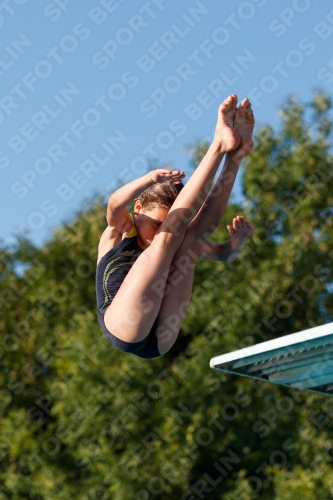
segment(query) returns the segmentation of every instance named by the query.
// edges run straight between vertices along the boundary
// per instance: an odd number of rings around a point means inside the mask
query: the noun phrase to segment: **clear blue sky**
[[[161,164],[170,162],[190,175],[191,169],[187,155],[181,152],[183,146],[199,138],[210,139],[214,128],[218,104],[230,93],[250,97],[258,124],[265,122],[278,126],[277,105],[288,93],[297,93],[303,101],[309,98],[314,88],[321,87],[331,93],[333,88],[333,3],[329,0],[255,0],[231,2],[180,0],[136,0],[59,0],[36,2],[29,0],[6,0],[0,4],[0,76],[1,80],[0,111],[1,142],[0,146],[1,206],[0,237],[6,245],[22,230],[28,229],[33,242],[39,245],[50,235],[50,229],[72,215],[83,199],[97,192],[108,194],[116,187],[118,178],[128,181],[145,173],[149,161],[155,157]],[[239,181],[235,188],[236,196],[241,194]]]

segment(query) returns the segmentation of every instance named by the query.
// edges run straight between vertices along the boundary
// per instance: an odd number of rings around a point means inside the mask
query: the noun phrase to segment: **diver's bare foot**
[[[236,109],[234,121],[234,128],[238,133],[241,139],[241,143],[235,152],[236,153],[243,157],[249,154],[253,149],[254,145],[252,136],[255,122],[253,112],[251,108],[251,104],[247,98],[245,98],[237,109]]]
[[[234,93],[226,99],[220,106],[218,112],[218,118],[216,127],[214,140],[220,149],[220,151],[224,153],[233,150],[239,146],[241,141],[239,134],[234,127],[234,121],[237,103],[237,97]]]

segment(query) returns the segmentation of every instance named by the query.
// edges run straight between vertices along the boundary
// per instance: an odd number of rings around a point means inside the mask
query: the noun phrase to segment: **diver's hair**
[[[138,196],[137,200],[139,200],[143,208],[147,210],[151,210],[157,207],[164,207],[170,209],[172,205],[179,193],[183,186],[183,184],[170,184],[156,183],[151,186],[145,190]]]

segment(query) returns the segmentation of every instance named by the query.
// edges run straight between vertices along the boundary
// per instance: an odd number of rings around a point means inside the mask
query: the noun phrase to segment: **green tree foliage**
[[[59,227],[41,249],[36,248],[26,239],[21,239],[16,249],[3,248],[0,254],[0,302],[5,314],[1,317],[0,466],[0,499],[21,500],[128,500],[164,499],[251,500],[329,499],[333,497],[333,399],[243,378],[214,372],[208,366],[212,356],[328,322],[333,319],[332,276],[333,172],[330,146],[332,138],[331,100],[318,91],[308,105],[302,105],[293,95],[281,107],[281,125],[278,132],[265,125],[257,131],[255,150],[246,162],[243,180],[245,206],[229,205],[225,218],[212,237],[223,242],[227,237],[226,225],[236,214],[244,214],[256,227],[255,233],[238,260],[229,264],[201,261],[197,267],[192,299],[178,342],[166,356],[148,361],[120,352],[111,346],[100,331],[96,317],[94,279],[98,240],[105,226],[105,206],[99,198],[85,205],[73,220]],[[193,151],[194,162],[199,161],[208,146],[201,142]]]

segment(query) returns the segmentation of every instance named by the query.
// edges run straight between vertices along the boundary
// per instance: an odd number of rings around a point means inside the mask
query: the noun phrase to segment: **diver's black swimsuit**
[[[157,330],[158,318],[156,318],[151,330],[143,340],[131,343],[121,340],[108,331],[105,325],[104,318],[105,311],[111,303],[128,273],[131,267],[143,250],[137,243],[137,236],[134,227],[130,234],[126,237],[117,245],[103,256],[98,265],[96,271],[96,291],[98,315],[98,319],[100,326],[106,337],[111,343],[119,349],[125,352],[129,352],[143,358],[154,358],[161,355],[158,349],[156,332]],[[134,232],[135,236],[131,236]]]

